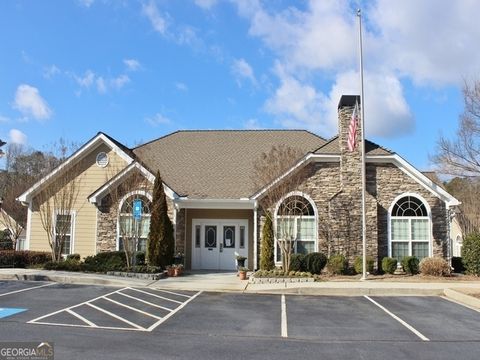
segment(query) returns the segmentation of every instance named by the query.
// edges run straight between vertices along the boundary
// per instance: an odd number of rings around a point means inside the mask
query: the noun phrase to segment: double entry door
[[[199,269],[222,270],[236,270],[236,256],[241,255],[246,257],[248,253],[248,220],[243,220],[239,219],[233,220],[193,219],[192,224],[192,269]]]

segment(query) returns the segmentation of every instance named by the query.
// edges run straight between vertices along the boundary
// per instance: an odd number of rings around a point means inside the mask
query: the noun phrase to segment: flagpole
[[[361,9],[357,9],[357,16],[359,20],[359,40],[360,66],[361,102],[360,104],[361,108],[361,165],[362,189],[362,244],[363,250],[362,261],[363,267],[362,276],[361,280],[366,280],[367,276],[367,268],[366,254],[367,250],[366,237],[366,206],[365,202],[366,188],[366,176],[365,153],[365,134],[364,127],[365,129],[364,114],[364,107],[365,102],[364,91],[363,59],[362,32],[362,18]]]

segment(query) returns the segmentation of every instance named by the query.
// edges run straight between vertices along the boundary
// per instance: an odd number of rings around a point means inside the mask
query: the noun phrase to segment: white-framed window
[[[73,244],[75,216],[74,212],[65,213],[57,212],[55,214],[55,242],[62,242],[62,247],[61,252],[62,256],[66,256],[73,253]]]
[[[143,191],[138,191],[127,194],[120,203],[117,232],[117,250],[124,250],[124,246],[129,246],[132,252],[135,248],[135,242],[136,244],[136,251],[145,251],[150,228],[150,219],[151,215],[150,211],[151,203],[151,195]],[[141,206],[140,216],[134,216],[134,206],[138,204]]]
[[[420,196],[413,194],[406,194],[396,198],[390,211],[390,226],[389,237],[390,241],[389,252],[390,256],[400,261],[406,256],[415,256],[420,260],[431,255],[431,227],[430,212],[427,203]]]
[[[294,253],[301,253],[306,254],[316,251],[317,247],[317,215],[316,208],[312,200],[302,193],[296,192],[289,194],[280,201],[275,212],[275,262],[281,262],[282,254],[280,244],[285,239],[290,239]]]

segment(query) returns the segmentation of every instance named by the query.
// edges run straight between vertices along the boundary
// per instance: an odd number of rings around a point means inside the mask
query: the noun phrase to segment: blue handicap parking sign
[[[140,220],[140,219],[142,215],[142,200],[140,199],[135,199],[133,202],[133,216],[136,220]]]
[[[18,308],[0,308],[0,319],[22,312],[26,311],[28,309]]]

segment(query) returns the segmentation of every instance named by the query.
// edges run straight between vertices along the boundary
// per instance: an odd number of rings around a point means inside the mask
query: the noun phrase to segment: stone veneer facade
[[[343,253],[352,265],[355,256],[361,256],[362,252],[361,164],[360,145],[352,153],[347,150],[348,127],[351,119],[353,107],[346,107],[339,110],[340,162],[313,162],[307,165],[303,181],[298,189],[312,199],[316,207],[318,215],[318,251],[322,251],[328,256],[335,253]],[[419,195],[426,201],[431,211],[433,256],[447,257],[448,227],[446,204],[392,163],[366,163],[366,189],[367,254],[376,260],[376,267],[380,266],[382,258],[388,255],[388,212],[397,196],[407,193]],[[260,210],[258,213],[259,255],[264,217]],[[360,125],[357,135],[360,139]]]

